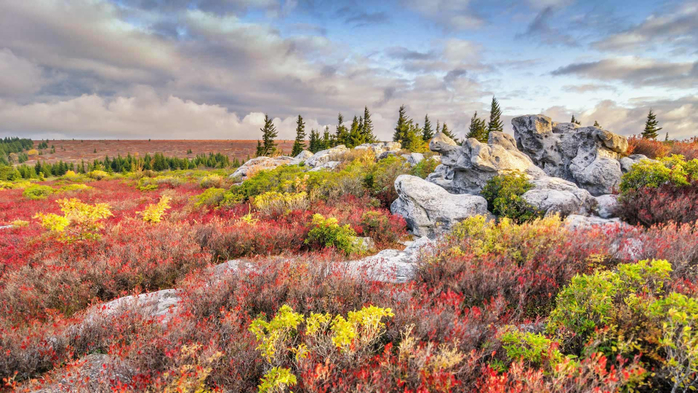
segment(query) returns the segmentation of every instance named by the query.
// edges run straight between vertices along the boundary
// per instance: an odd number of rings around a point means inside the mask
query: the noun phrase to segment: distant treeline
[[[129,155],[123,157],[119,155],[111,160],[108,156],[102,160],[96,159],[92,162],[68,163],[61,161],[54,163],[43,163],[39,161],[34,165],[19,165],[14,168],[10,167],[0,168],[0,180],[15,180],[21,178],[26,179],[65,175],[69,170],[81,175],[98,169],[110,173],[116,173],[133,172],[141,170],[163,171],[170,170],[205,168],[219,168],[236,167],[241,165],[236,157],[232,163],[227,155],[219,153],[200,154],[191,159],[189,158],[167,157],[160,153],[156,153],[152,156],[148,154],[142,157]]]
[[[26,161],[28,157],[24,151],[33,148],[33,141],[30,139],[14,137],[7,137],[0,140],[0,166],[5,165],[11,165],[10,154],[14,153],[17,154],[17,159],[20,163]]]

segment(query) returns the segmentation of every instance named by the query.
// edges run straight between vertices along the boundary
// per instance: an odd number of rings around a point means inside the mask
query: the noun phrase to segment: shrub
[[[481,193],[488,203],[488,209],[498,216],[509,218],[517,222],[526,222],[542,216],[542,213],[538,211],[521,197],[527,191],[534,187],[532,186],[525,174],[514,172],[513,173],[497,175],[488,180]]]
[[[642,154],[651,159],[663,158],[670,152],[670,146],[664,142],[635,136],[632,137],[628,138],[628,154]]]
[[[194,197],[196,207],[201,207],[214,208],[219,206],[223,202],[225,198],[226,190],[219,188],[208,188],[202,193]]]
[[[92,179],[99,180],[109,178],[109,174],[107,172],[100,170],[94,170],[88,173],[87,172],[87,176]]]
[[[21,180],[22,178],[21,174],[18,170],[11,166],[4,166],[0,163],[0,181],[12,181]]]
[[[631,170],[622,177],[620,189],[623,194],[646,187],[655,188],[664,185],[671,185],[676,187],[687,186],[693,181],[698,181],[698,159],[689,161],[685,161],[682,156],[673,156],[669,158],[664,158],[657,161],[642,161],[634,165]]]
[[[83,184],[70,184],[62,187],[61,186],[61,191],[65,192],[69,192],[84,191],[91,190],[94,188]]]
[[[46,199],[50,195],[56,192],[56,190],[49,186],[41,185],[32,185],[25,188],[23,192],[23,196],[29,199],[37,200]]]
[[[404,219],[400,216],[394,215],[389,215],[379,211],[371,210],[363,213],[361,217],[361,221],[360,225],[364,235],[372,238],[376,243],[383,244],[391,244],[398,241],[402,233],[404,233],[406,226]]]
[[[296,210],[306,210],[309,206],[309,200],[306,192],[293,193],[279,193],[274,191],[270,191],[255,197],[254,198],[252,204],[261,213],[270,216],[277,216]]]
[[[435,170],[437,166],[441,163],[440,161],[430,157],[431,158],[426,158],[418,163],[410,170],[410,174],[417,176],[424,179]]]
[[[209,175],[204,177],[200,182],[200,187],[203,188],[222,188],[224,182],[223,178],[219,175],[213,174],[214,175]]]
[[[162,219],[165,214],[166,210],[170,209],[171,207],[169,203],[171,198],[165,195],[163,195],[157,204],[152,204],[148,205],[144,211],[138,213],[142,215],[143,222],[159,223]]]
[[[94,205],[86,204],[75,198],[70,199],[61,199],[57,201],[60,206],[64,216],[60,216],[52,213],[48,214],[39,213],[34,217],[40,220],[43,227],[59,237],[63,241],[90,240],[100,239],[99,231],[103,226],[99,221],[112,216],[109,205],[104,203],[98,203]]]
[[[381,160],[369,170],[364,179],[364,183],[370,194],[380,200],[384,207],[389,207],[398,196],[394,186],[395,180],[399,175],[408,173],[410,169],[409,165],[403,157],[390,156],[388,158]]]
[[[348,225],[340,226],[336,218],[326,218],[319,214],[314,214],[312,221],[312,228],[309,233],[305,243],[311,247],[319,248],[328,247],[334,247],[348,255],[354,252],[356,232]]]

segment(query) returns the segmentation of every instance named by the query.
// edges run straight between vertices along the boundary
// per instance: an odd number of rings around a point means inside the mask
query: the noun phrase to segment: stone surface
[[[607,195],[602,195],[595,198],[597,202],[596,214],[602,218],[610,218],[617,217],[618,199],[618,195],[609,194]]]
[[[628,143],[625,137],[597,127],[584,127],[571,123],[555,123],[548,117],[541,115],[527,115],[512,119],[517,147],[531,158],[547,175],[572,181],[596,195],[610,194],[619,184],[622,173],[620,160],[622,155],[628,149]]]
[[[570,215],[565,219],[565,224],[568,228],[573,230],[580,229],[587,229],[591,227],[597,226],[614,225],[621,225],[622,223],[619,218],[606,219],[598,217],[578,215]]]
[[[293,164],[294,162],[294,158],[286,156],[282,156],[278,157],[257,157],[249,160],[237,169],[229,178],[237,178],[244,180],[252,176],[256,173],[263,170],[270,170],[282,165]]]
[[[390,151],[385,151],[379,154],[377,157],[378,160],[382,160],[387,158],[391,156],[395,156],[395,155],[399,154],[400,150],[388,150]]]
[[[314,155],[315,154],[308,150],[303,150],[303,151],[294,157],[293,156],[293,160],[289,163],[292,165],[296,165],[306,161]]]
[[[118,381],[124,384],[128,384],[136,373],[125,361],[113,356],[102,354],[90,354],[74,363],[68,368],[57,370],[55,378],[56,382],[33,392],[35,393],[82,392],[93,392],[98,393],[105,392],[113,392],[111,385]],[[82,377],[89,377],[79,379],[75,377],[79,375]]]
[[[338,146],[328,149],[316,152],[314,155],[305,161],[305,164],[310,167],[313,168],[320,166],[330,161],[333,161],[334,156],[347,152],[349,150],[343,145],[338,145]]]
[[[440,169],[439,173],[427,179],[443,186],[447,179],[452,177],[451,184],[445,187],[452,192],[462,194],[478,194],[489,180],[496,175],[516,171],[527,174],[531,178],[536,179],[546,175],[540,168],[536,167],[531,159],[517,149],[515,141],[510,135],[499,132],[492,132],[486,145],[473,138],[467,139],[462,146],[451,144],[452,140],[440,134],[430,142],[430,149],[441,154],[441,162],[447,169]]]
[[[360,251],[358,252],[368,252],[371,250],[375,249],[375,243],[371,237],[355,237],[353,242],[355,247]]]
[[[328,161],[316,166],[312,169],[310,171],[328,170],[332,170],[339,166],[340,162],[338,161]]]
[[[530,182],[534,185],[534,188],[523,194],[522,198],[530,204],[547,215],[551,215],[557,213],[563,216],[574,214],[590,214],[595,207],[596,201],[592,195],[587,191],[578,187],[573,183],[560,178],[552,177],[544,177]]]
[[[108,317],[114,316],[126,311],[133,311],[138,312],[147,317],[157,319],[162,318],[163,321],[168,320],[171,315],[177,311],[180,304],[180,299],[177,289],[166,289],[164,290],[119,298],[103,304],[96,307],[92,312],[99,316]]]
[[[335,268],[342,270],[350,276],[364,278],[373,281],[396,283],[403,283],[413,279],[417,266],[416,262],[421,252],[428,252],[429,247],[434,244],[428,237],[422,237],[411,243],[402,251],[392,249],[384,250],[375,255],[371,256],[355,261],[334,263]]]
[[[427,176],[426,180],[433,183],[438,185],[450,192],[454,193],[453,188],[452,190],[454,172],[451,168],[445,165],[441,164],[436,167],[434,171]]]
[[[634,154],[627,157],[624,157],[620,159],[620,161],[621,169],[623,173],[627,173],[632,167],[634,165],[639,162],[643,160],[648,160],[648,157],[644,155],[640,154]]]
[[[12,228],[12,225],[7,225],[5,226],[0,226],[0,230],[4,229],[8,229]]]
[[[412,153],[408,154],[403,154],[402,157],[406,159],[406,160],[411,166],[415,166],[416,165],[423,160],[424,160],[424,155],[420,153]]]
[[[484,215],[489,216],[486,200],[480,196],[457,194],[452,194],[435,184],[415,176],[401,175],[395,180],[395,187],[399,197],[391,206],[391,212],[403,216],[412,233],[418,236],[425,236],[434,237],[451,229],[454,224],[474,215]]]
[[[383,153],[389,151],[398,151],[402,148],[399,142],[379,142],[377,143],[369,143],[356,146],[354,149],[361,150],[361,149],[372,150],[377,157]]]

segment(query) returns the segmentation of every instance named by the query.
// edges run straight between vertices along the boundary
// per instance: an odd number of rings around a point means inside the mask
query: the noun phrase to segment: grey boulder
[[[539,211],[544,212],[546,216],[554,214],[559,214],[563,216],[574,214],[590,214],[596,205],[596,201],[592,195],[587,191],[578,187],[573,183],[560,178],[552,177],[545,177],[531,181],[535,187],[522,195],[523,199]]]
[[[328,162],[332,161],[336,161],[336,157],[348,151],[345,145],[338,145],[338,146],[328,149],[316,152],[314,155],[305,161],[305,164],[313,168],[320,166]]]

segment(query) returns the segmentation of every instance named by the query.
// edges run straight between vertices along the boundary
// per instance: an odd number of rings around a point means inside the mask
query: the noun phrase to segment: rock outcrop
[[[369,143],[356,146],[354,149],[359,150],[371,150],[378,158],[382,154],[389,151],[396,152],[400,150],[401,146],[399,142],[378,142],[376,143]]]
[[[623,173],[627,173],[632,167],[634,165],[639,162],[643,160],[648,160],[648,157],[644,155],[640,154],[634,154],[627,157],[624,157],[620,159],[620,161],[621,169]]]
[[[529,115],[513,118],[512,123],[517,147],[531,158],[547,175],[571,181],[595,195],[609,194],[619,185],[622,174],[620,158],[627,151],[628,143],[626,138],[597,127],[581,127],[573,123],[555,123],[548,117],[541,115]]]
[[[447,167],[437,170],[438,174],[430,177],[429,181],[439,184],[443,184],[451,177],[451,184],[445,187],[452,192],[462,194],[478,194],[489,180],[496,175],[516,171],[527,174],[534,179],[545,176],[544,172],[534,164],[530,158],[517,149],[515,139],[507,134],[500,132],[491,132],[487,145],[473,138],[467,139],[461,147],[440,132],[430,143],[430,149],[441,154],[441,165]]]
[[[617,210],[618,210],[618,195],[607,194],[609,195],[602,195],[595,198],[597,202],[597,207],[595,212],[599,217],[604,218],[612,218],[618,216]]]
[[[305,161],[305,165],[314,168],[335,160],[332,159],[338,155],[346,152],[350,149],[343,145],[338,145],[338,146],[328,149],[316,152],[314,155]]]
[[[586,229],[593,227],[611,225],[623,225],[619,218],[607,219],[597,217],[578,215],[571,215],[566,218],[565,222],[565,226],[571,230]]]
[[[295,158],[286,156],[270,157],[263,156],[254,158],[247,161],[234,172],[229,178],[237,178],[241,180],[245,180],[251,177],[258,172],[264,170],[270,170],[282,165],[294,164]]]
[[[359,260],[347,262],[339,262],[335,264],[335,268],[344,270],[346,274],[356,277],[362,277],[369,280],[374,281],[396,283],[403,283],[413,279],[417,268],[416,262],[421,252],[427,252],[429,248],[434,243],[427,237],[422,237],[410,243],[403,251],[392,249],[384,250],[375,255],[364,258]]]
[[[420,237],[425,236],[434,237],[451,229],[454,224],[474,215],[489,215],[486,200],[480,196],[460,194],[451,194],[443,188],[435,184],[415,176],[401,175],[395,180],[395,187],[399,197],[391,206],[391,212],[403,216],[412,233]]]
[[[596,205],[596,201],[592,195],[587,191],[578,187],[573,183],[560,178],[546,177],[530,181],[535,187],[522,195],[523,199],[537,209],[543,212],[547,215],[558,214],[562,216],[567,216],[573,214],[580,214],[584,215],[589,214],[593,211]]]

